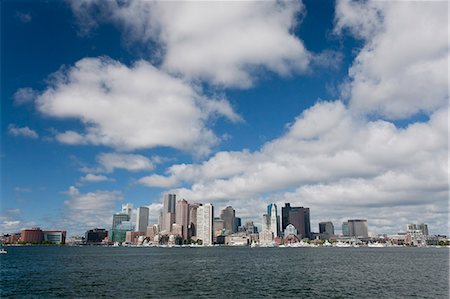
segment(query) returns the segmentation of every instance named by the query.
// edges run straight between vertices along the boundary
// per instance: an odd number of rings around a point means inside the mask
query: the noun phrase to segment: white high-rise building
[[[197,207],[197,239],[201,239],[204,245],[212,245],[213,239],[213,219],[214,215],[213,206],[210,204],[205,204]]]
[[[138,209],[137,207],[136,222],[136,231],[142,232],[146,232],[148,226],[149,214],[149,208],[147,207],[139,207]]]
[[[274,238],[279,237],[279,218],[277,212],[277,208],[276,204],[273,203],[268,206],[268,215],[270,218],[270,225],[269,229],[273,234]]]
[[[122,204],[122,213],[124,214],[128,214],[128,215],[130,218],[131,219],[133,207],[133,204],[129,203],[125,204]]]

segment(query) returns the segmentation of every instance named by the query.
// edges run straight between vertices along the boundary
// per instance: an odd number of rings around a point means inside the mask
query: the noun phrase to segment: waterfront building
[[[66,238],[66,231],[63,231],[55,230],[53,231],[43,231],[44,241],[49,242],[55,244],[65,244]]]
[[[346,237],[350,236],[349,227],[348,222],[343,222],[342,225],[342,235]]]
[[[269,230],[262,230],[259,234],[259,241],[261,245],[272,244],[273,244],[274,239],[273,232]]]
[[[328,234],[329,236],[334,235],[334,227],[332,222],[328,221],[326,222],[320,222],[319,225],[319,233],[322,234]]]
[[[235,232],[235,210],[231,207],[233,206],[228,206],[222,210],[220,215],[220,219],[222,219],[224,223],[225,232],[227,235]]]
[[[407,231],[418,230],[420,230],[424,236],[428,236],[429,235],[428,231],[428,227],[427,224],[423,223],[419,224],[407,224]]]
[[[181,235],[184,240],[188,239],[188,235],[189,215],[189,205],[187,201],[183,199],[176,202],[176,224],[180,226],[181,228],[181,232],[180,237]]]
[[[146,232],[146,237],[147,237],[151,240],[153,240],[155,236],[159,233],[158,226],[157,224],[153,224],[155,225],[148,226]]]
[[[123,222],[126,221],[130,221],[130,215],[127,213],[123,213],[123,212],[121,213],[115,213],[113,216],[112,229],[117,229],[115,228]]]
[[[199,205],[197,204],[189,204],[189,216],[188,235],[188,239],[195,238],[196,234],[197,220],[197,209]]]
[[[368,238],[368,227],[367,220],[363,219],[355,219],[353,220],[348,220],[347,223],[348,223],[349,235],[350,237],[363,238]]]
[[[175,217],[176,209],[176,195],[174,194],[165,194],[163,200],[163,207],[162,216],[161,227],[161,231],[170,232],[171,232],[172,228],[172,224],[176,221]]]
[[[108,232],[104,229],[94,228],[96,229],[89,230],[85,232],[85,238],[84,242],[87,244],[98,244],[102,243],[103,240],[108,237]]]
[[[122,204],[122,212],[123,214],[127,214],[129,217],[129,219],[131,219],[133,207],[133,204],[129,203],[125,204]]]
[[[290,235],[298,236],[298,232],[294,225],[290,224],[288,224],[285,229],[284,232],[284,236],[287,237]]]
[[[130,221],[122,221],[120,224],[116,225],[116,229],[121,230],[128,231],[132,231],[134,230],[134,226],[132,222]]]
[[[197,209],[197,239],[202,240],[203,245],[212,245],[213,239],[213,214],[214,216],[213,206],[210,204],[200,205]]]
[[[64,244],[66,239],[66,231],[55,230],[53,231],[43,231],[38,227],[30,229],[25,229],[21,231],[20,241],[28,243],[41,243],[44,241],[56,244]]]
[[[42,230],[38,227],[35,227],[31,229],[23,229],[21,232],[21,234],[20,241],[28,243],[42,243],[40,242],[44,241],[44,235]]]
[[[113,229],[109,231],[108,238],[110,242],[117,242],[121,243],[126,241],[126,236],[127,230],[115,229]]]
[[[421,246],[426,245],[427,235],[428,237],[428,229],[427,225],[422,223],[422,224],[415,225],[417,224],[408,224],[407,226],[405,238],[405,243],[408,244],[416,246]]]
[[[145,236],[145,233],[141,231],[126,231],[125,242],[131,244],[139,244],[139,237],[144,236]]]
[[[147,207],[140,207],[137,209],[136,218],[136,231],[145,233],[148,226],[149,218],[149,208]]]
[[[269,223],[269,230],[272,231],[274,238],[279,237],[280,235],[280,219],[278,215],[277,208],[276,204],[272,203],[273,204],[269,204],[267,208],[267,214],[270,222]]]
[[[285,207],[282,207],[282,229],[285,230],[288,225],[291,224],[297,229],[299,238],[311,238],[310,219],[310,212],[309,208],[299,207],[291,207],[290,203],[285,203]]]

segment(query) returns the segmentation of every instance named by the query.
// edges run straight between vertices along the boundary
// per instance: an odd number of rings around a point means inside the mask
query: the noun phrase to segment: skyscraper
[[[188,238],[188,234],[189,214],[189,205],[187,201],[183,199],[176,202],[176,224],[180,226],[181,228],[181,234],[182,238],[186,240]]]
[[[273,204],[269,204],[267,208],[268,213],[267,214],[269,218],[270,222],[269,231],[271,231],[273,234],[274,238],[279,237],[280,235],[279,221],[279,217],[277,212],[277,208],[276,204],[272,203]]]
[[[291,224],[297,229],[300,238],[310,238],[311,234],[310,223],[310,215],[309,208],[299,207],[291,207],[289,203],[285,203],[285,207],[282,207],[282,229],[285,230],[288,225]]]
[[[130,219],[130,218],[129,214],[125,213],[117,213],[113,215],[112,228],[112,229],[116,229],[118,225],[119,225],[123,222],[129,221]]]
[[[148,226],[149,214],[149,208],[147,207],[140,207],[137,209],[136,220],[136,231],[141,232],[146,232],[147,226]]]
[[[368,227],[367,220],[357,219],[353,220],[348,220],[349,236],[352,237],[368,238]]]
[[[175,215],[176,195],[174,194],[165,194],[164,197],[163,202],[163,206],[161,226],[161,231],[163,231],[170,232],[172,228],[172,224],[175,223]]]
[[[202,240],[203,245],[211,245],[213,240],[213,215],[214,213],[212,204],[206,204],[204,205],[200,205],[197,209],[197,239]]]
[[[328,221],[329,222],[320,222],[319,225],[319,233],[322,234],[334,235],[334,228],[333,223]]]
[[[222,210],[220,216],[220,217],[224,222],[224,227],[227,235],[235,232],[235,210],[230,206],[228,206]]]
[[[188,234],[188,238],[191,238],[196,236],[197,234],[196,227],[197,229],[197,209],[199,205],[197,204],[189,204],[189,215]]]

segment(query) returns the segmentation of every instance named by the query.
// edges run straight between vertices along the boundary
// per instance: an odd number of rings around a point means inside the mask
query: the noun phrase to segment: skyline
[[[189,202],[210,203],[220,210],[233,205],[243,221],[250,220],[261,226],[261,212],[270,203],[310,207],[312,228],[322,221],[341,223],[348,219],[366,218],[374,232],[397,233],[408,223],[428,223],[431,234],[448,234],[448,36],[448,3],[348,1],[168,3],[135,1],[119,4],[115,1],[20,2],[4,1],[2,5],[2,79],[1,196],[0,233],[7,233],[34,226],[80,231],[110,224],[112,215],[125,202],[149,207],[150,223],[156,223],[163,193],[173,193]]]

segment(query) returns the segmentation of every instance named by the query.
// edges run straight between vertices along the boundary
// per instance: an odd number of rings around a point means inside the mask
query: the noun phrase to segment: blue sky
[[[3,1],[1,9],[2,114],[1,165],[1,232],[12,232],[35,224],[45,228],[64,228],[75,234],[96,226],[109,227],[111,214],[126,202],[150,206],[154,222],[164,192],[174,192],[192,202],[212,202],[217,210],[231,204],[244,219],[259,222],[265,206],[271,201],[311,207],[312,229],[319,221],[332,220],[338,229],[343,219],[366,218],[372,231],[393,233],[403,230],[406,223],[427,222],[432,233],[446,233],[448,226],[448,161],[448,91],[447,4],[443,2],[425,3],[397,3],[333,1],[218,3],[186,3],[91,1]]]

